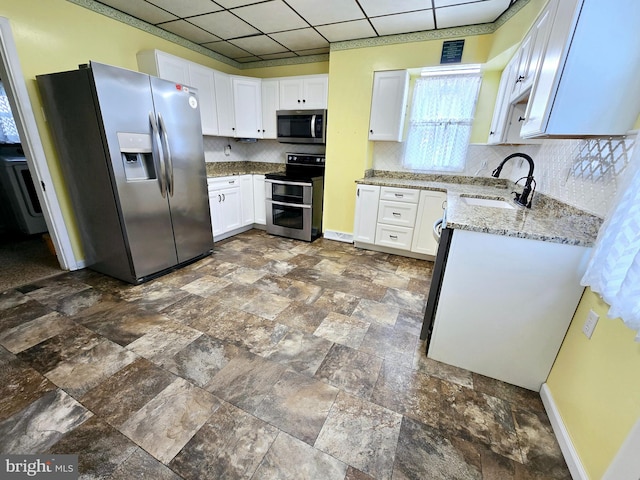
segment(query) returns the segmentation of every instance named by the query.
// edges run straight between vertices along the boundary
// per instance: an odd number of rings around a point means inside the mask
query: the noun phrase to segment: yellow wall
[[[579,305],[547,382],[572,441],[590,478],[600,479],[632,427],[640,416],[640,343],[634,342],[635,332],[626,327],[620,319],[612,320],[605,317],[609,306],[588,288]],[[601,317],[591,339],[587,339],[581,331],[590,308]]]

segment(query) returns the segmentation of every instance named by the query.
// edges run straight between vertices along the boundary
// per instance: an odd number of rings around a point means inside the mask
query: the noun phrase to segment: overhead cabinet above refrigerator
[[[65,182],[70,193],[84,248],[87,266],[95,270],[131,283],[139,283],[210,254],[213,244],[198,99],[196,92],[187,86],[112,66],[92,62],[78,70],[38,76],[37,80],[42,96],[48,123],[57,147]]]

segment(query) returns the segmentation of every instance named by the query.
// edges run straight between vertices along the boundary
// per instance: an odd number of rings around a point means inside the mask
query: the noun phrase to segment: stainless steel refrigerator
[[[210,254],[213,246],[201,127],[197,92],[191,88],[144,74],[94,62],[77,70],[36,76],[43,103],[47,122],[57,148],[64,178],[71,198],[83,244],[87,267],[131,283],[137,284]]]

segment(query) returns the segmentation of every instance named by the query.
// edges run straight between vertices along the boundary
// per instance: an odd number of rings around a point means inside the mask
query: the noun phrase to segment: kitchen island
[[[446,219],[431,286],[425,317],[423,339],[427,337],[427,357],[536,391],[546,379],[583,291],[579,283],[602,219],[536,193],[531,210],[520,207],[498,208],[469,203],[465,198],[497,200],[511,202],[511,191],[520,189],[508,181],[492,179],[470,179],[464,184],[465,177],[414,176],[387,172],[359,180],[358,185],[442,191],[446,193]]]

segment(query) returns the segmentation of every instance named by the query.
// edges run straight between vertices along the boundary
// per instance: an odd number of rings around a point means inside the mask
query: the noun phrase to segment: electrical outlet
[[[588,314],[585,322],[582,328],[584,335],[590,340],[592,336],[598,321],[600,317],[591,309]]]

